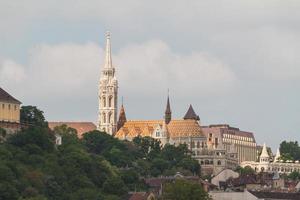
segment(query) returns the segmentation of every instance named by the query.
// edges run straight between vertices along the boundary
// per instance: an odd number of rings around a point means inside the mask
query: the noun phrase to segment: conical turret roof
[[[196,114],[191,104],[189,107],[189,108],[184,117],[185,120],[189,119],[200,120],[199,116]]]
[[[260,156],[261,157],[265,157],[265,158],[270,156],[268,155],[270,154],[268,154],[266,145],[264,142],[262,152]]]

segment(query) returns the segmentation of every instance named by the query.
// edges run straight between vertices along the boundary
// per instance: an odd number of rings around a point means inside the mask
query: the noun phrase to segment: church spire
[[[171,111],[169,98],[169,94],[168,93],[167,103],[165,113],[165,123],[168,124],[171,120],[171,113],[172,115]]]
[[[119,115],[119,118],[117,124],[117,131],[124,125],[126,121],[127,121],[126,116],[125,110],[123,104],[123,97],[122,99],[122,103]]]
[[[105,61],[104,68],[113,68],[112,63],[111,48],[110,37],[110,33],[108,30],[106,33],[106,41],[105,56]]]

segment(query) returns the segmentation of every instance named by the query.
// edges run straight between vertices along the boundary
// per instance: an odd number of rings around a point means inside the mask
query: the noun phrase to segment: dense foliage
[[[210,199],[208,194],[196,183],[191,182],[184,180],[178,179],[173,182],[169,183],[167,183],[164,190],[163,199],[168,200],[208,200]]]
[[[91,199],[95,200],[106,199],[124,199],[124,195],[131,191],[147,190],[142,178],[165,175],[173,175],[178,171],[187,175],[198,174],[200,170],[199,163],[191,158],[190,153],[185,145],[176,146],[168,145],[162,148],[159,142],[149,137],[144,138],[140,137],[135,138],[133,142],[125,141],[121,141],[105,133],[97,131],[87,132],[81,140],[77,138],[76,130],[68,127],[64,125],[56,128],[53,133],[47,126],[42,112],[38,111],[35,107],[26,107],[22,112],[23,122],[30,121],[30,125],[20,132],[9,137],[0,144],[0,200],[5,199],[16,200],[43,200],[47,199],[64,200]],[[62,145],[55,146],[55,133],[62,135]]]
[[[300,149],[299,145],[297,141],[293,142],[295,141],[286,142],[288,141],[283,141],[280,145],[281,158],[283,161],[290,160],[300,160]]]

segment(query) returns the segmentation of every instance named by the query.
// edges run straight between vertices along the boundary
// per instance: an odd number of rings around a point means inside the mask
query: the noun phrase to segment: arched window
[[[104,96],[103,95],[102,100],[103,107],[106,107],[106,97]]]
[[[109,107],[113,106],[112,105],[112,101],[113,97],[111,95],[109,98],[108,104],[109,102]]]
[[[217,165],[221,165],[221,160],[218,160],[217,163]]]
[[[106,123],[106,114],[104,113],[102,113],[103,123]]]
[[[209,160],[205,160],[205,165],[208,165],[209,164]]]
[[[111,123],[112,119],[111,120],[112,115],[111,111],[108,115],[108,122]]]

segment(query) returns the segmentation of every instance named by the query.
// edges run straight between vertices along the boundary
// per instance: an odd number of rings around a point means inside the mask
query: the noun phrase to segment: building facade
[[[108,31],[106,34],[105,60],[103,70],[102,68],[99,84],[99,94],[98,98],[99,100],[99,104],[98,121],[97,128],[98,130],[106,132],[111,135],[115,134],[117,130],[117,117],[118,83],[115,72],[115,69],[112,63],[111,47],[110,38],[110,34]]]
[[[198,160],[199,164],[201,164],[201,173],[204,175],[216,174],[225,169],[234,169],[238,166],[237,155],[234,148],[232,148],[228,151],[223,148],[208,148],[207,139],[200,125],[200,119],[191,105],[183,118],[184,119],[172,119],[170,103],[168,98],[165,112],[164,119],[160,120],[131,120],[127,121],[125,115],[124,107],[122,106],[120,113],[120,118],[121,122],[118,124],[122,124],[114,137],[121,139],[131,140],[135,137],[140,136],[144,137],[147,136],[160,140],[162,145],[169,144],[175,145],[186,144],[188,148],[192,153],[194,159]]]
[[[5,89],[0,88],[0,128],[1,128],[5,129],[7,134],[11,134],[16,132],[16,131],[20,130],[21,126],[20,121],[20,108],[21,102],[12,96],[4,90]]]
[[[267,172],[271,173],[288,174],[294,171],[300,172],[300,165],[299,161],[294,162],[290,161],[284,162],[280,159],[280,152],[278,148],[276,155],[272,162],[271,158],[268,153],[266,145],[264,143],[262,151],[258,162],[252,161],[245,161],[241,163],[241,166],[244,167],[248,166],[255,170],[257,172]]]
[[[232,146],[233,144],[237,154],[238,158],[238,162],[240,163],[244,161],[256,161],[256,155],[257,151],[256,146],[256,142],[253,133],[244,131],[241,131],[240,129],[232,127],[226,124],[220,124],[216,125],[202,126],[202,127],[203,132],[207,138],[207,142],[208,146],[213,146],[211,147],[216,148],[220,147],[223,148],[228,151]]]

